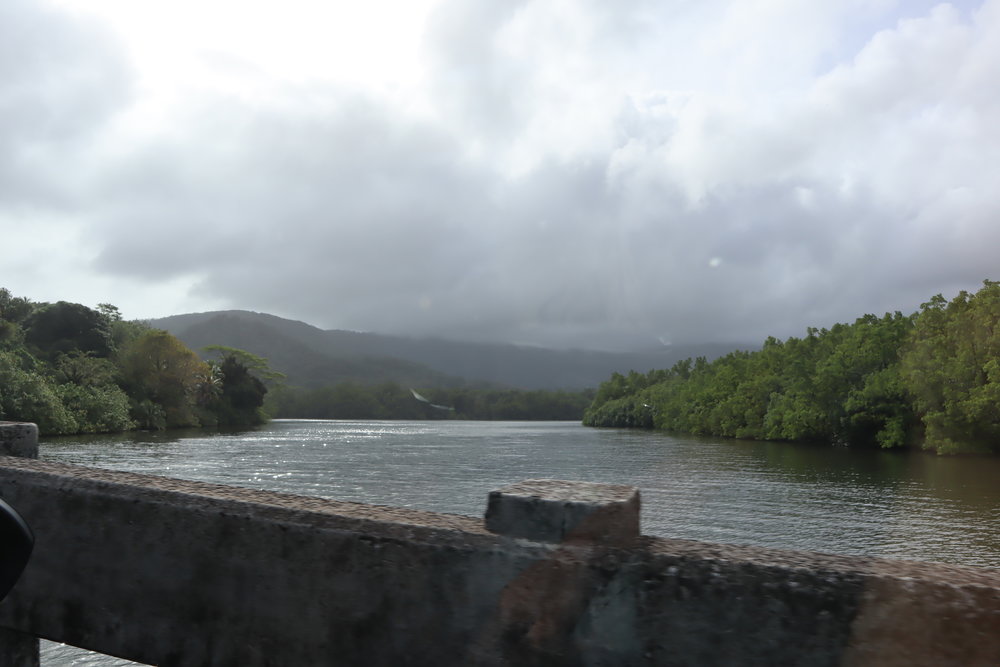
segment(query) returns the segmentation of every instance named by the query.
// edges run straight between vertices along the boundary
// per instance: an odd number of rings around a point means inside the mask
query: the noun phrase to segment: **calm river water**
[[[989,458],[941,458],[933,455],[766,442],[726,441],[621,430],[590,429],[568,422],[382,422],[279,420],[255,431],[235,433],[180,432],[48,439],[41,444],[42,459],[287,492],[477,516],[483,514],[489,489],[529,478],[557,478],[629,484],[641,487],[643,533],[718,542],[1000,567],[1000,460]],[[125,665],[129,663],[45,642],[42,664],[47,667]]]

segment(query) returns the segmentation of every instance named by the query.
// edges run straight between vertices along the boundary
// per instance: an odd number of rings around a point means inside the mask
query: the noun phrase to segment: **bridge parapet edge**
[[[1000,570],[831,555],[638,536],[621,542],[581,539],[545,542],[490,532],[482,519],[306,497],[17,458],[0,458],[0,495],[17,506],[36,532],[36,551],[22,580],[0,608],[0,627],[158,665],[398,664],[402,655],[415,664],[546,665],[657,664],[822,664],[1000,665]]]

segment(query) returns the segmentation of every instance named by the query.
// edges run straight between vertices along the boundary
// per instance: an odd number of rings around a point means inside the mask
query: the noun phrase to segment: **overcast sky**
[[[229,308],[256,310],[332,328],[549,345],[605,348],[705,341],[758,341],[885,311],[911,312],[933,294],[976,289],[984,278],[1000,279],[1000,0],[935,3],[922,0],[350,0],[1,0],[0,5],[0,285],[34,300],[116,304],[129,319]]]

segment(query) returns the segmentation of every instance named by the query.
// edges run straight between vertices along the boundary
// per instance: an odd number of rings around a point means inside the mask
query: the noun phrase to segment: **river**
[[[1000,460],[989,458],[945,458],[917,452],[854,450],[838,447],[680,437],[651,432],[587,428],[568,422],[400,422],[279,420],[253,431],[233,433],[197,431],[45,439],[41,444],[41,459],[301,494],[477,516],[483,514],[489,489],[530,478],[555,478],[630,484],[641,488],[643,533],[718,542],[999,567],[1000,559]],[[106,667],[134,664],[45,642],[41,664],[46,667]]]

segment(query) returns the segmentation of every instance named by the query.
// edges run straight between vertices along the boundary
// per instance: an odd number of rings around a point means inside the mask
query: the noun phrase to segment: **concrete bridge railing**
[[[486,520],[320,499],[67,465],[15,457],[0,457],[0,495],[21,512],[36,534],[35,552],[21,580],[0,607],[0,665],[37,665],[37,636],[155,665],[313,666],[341,665],[1000,665],[1000,571],[994,570],[709,544],[638,536],[638,496],[632,488],[550,481],[518,484],[489,494]]]

